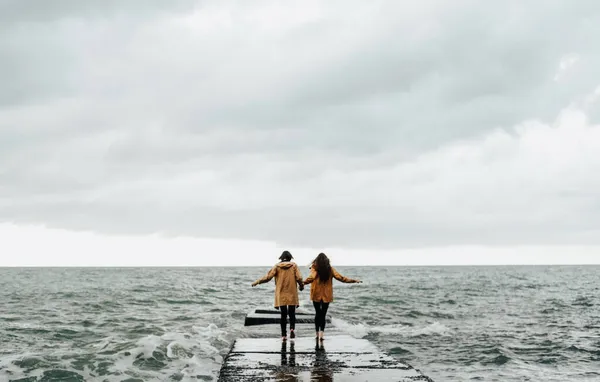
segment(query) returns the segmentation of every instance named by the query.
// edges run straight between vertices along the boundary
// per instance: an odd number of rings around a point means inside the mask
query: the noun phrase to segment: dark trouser
[[[317,302],[313,301],[313,304],[316,312],[315,319],[315,328],[317,332],[326,330],[325,329],[326,323],[326,316],[329,304],[330,303],[322,302]]]
[[[290,322],[290,328],[291,330],[295,330],[295,324],[296,320],[295,311],[296,307],[292,305],[288,306],[280,306],[281,318],[281,328],[282,336],[286,336],[287,317],[289,314]]]

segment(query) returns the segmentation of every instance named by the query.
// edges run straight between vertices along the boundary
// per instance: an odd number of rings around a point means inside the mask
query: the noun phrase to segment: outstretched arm
[[[265,276],[258,280],[253,283],[252,282],[252,287],[253,287],[260,284],[268,282],[276,275],[276,267],[273,267]]]
[[[332,266],[331,271],[332,269],[332,274],[335,279],[344,283],[361,283],[361,281],[359,280],[349,278],[342,275],[334,268]]]
[[[303,283],[306,284],[304,285],[312,283],[316,278],[317,274],[316,270],[313,268],[311,268],[310,271],[310,273],[306,280],[305,279]]]

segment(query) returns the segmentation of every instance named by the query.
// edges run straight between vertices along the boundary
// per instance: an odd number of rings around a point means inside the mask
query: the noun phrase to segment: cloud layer
[[[160,232],[169,235],[261,240],[310,247],[393,248],[456,245],[513,245],[600,244],[600,108],[596,102],[600,81],[600,5],[595,1],[511,1],[495,4],[467,1],[425,1],[415,5],[393,1],[355,2],[198,2],[78,2],[66,0],[39,8],[19,1],[2,2],[0,12],[0,221],[124,235]]]

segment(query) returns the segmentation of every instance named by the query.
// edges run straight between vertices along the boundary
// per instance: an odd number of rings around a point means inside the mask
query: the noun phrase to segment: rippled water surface
[[[251,308],[272,304],[273,283],[250,289],[249,283],[266,273],[267,268],[109,269],[6,269],[0,269],[0,380],[45,381],[121,381],[188,380],[215,381],[223,357],[235,338],[249,335],[243,326],[243,317]],[[436,381],[600,381],[600,332],[599,267],[489,267],[389,268],[339,267],[342,274],[363,279],[363,284],[336,284],[336,300],[330,308],[336,329],[370,340],[384,350],[420,369]],[[309,309],[308,289],[302,293],[301,304]]]

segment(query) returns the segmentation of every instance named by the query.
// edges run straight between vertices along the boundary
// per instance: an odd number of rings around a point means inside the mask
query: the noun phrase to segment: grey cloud
[[[88,33],[109,33],[113,29],[121,30],[121,39],[126,40],[130,37],[126,30],[133,25],[154,20],[189,11],[198,6],[198,2],[192,0],[158,1],[153,0],[145,1],[85,1],[67,0],[51,1],[28,0],[22,1],[7,0],[0,3],[0,71],[3,85],[0,89],[0,105],[14,105],[57,97],[78,96],[77,73],[81,64],[74,56],[78,54],[75,50],[84,45],[87,50],[94,50],[98,40],[85,38]],[[107,29],[95,31],[85,23],[105,22],[110,25]],[[81,28],[74,32],[69,26]]]
[[[364,201],[370,191],[376,199],[380,188],[414,188],[413,179],[400,179],[393,166],[409,163],[452,142],[483,137],[498,128],[508,128],[529,118],[552,122],[560,110],[600,85],[600,53],[594,37],[600,35],[600,6],[594,1],[509,2],[494,4],[475,2],[425,2],[422,10],[406,10],[403,2],[377,2],[370,6],[341,2],[318,5],[320,15],[289,27],[276,26],[282,14],[266,12],[260,22],[247,15],[272,3],[224,3],[210,7],[198,2],[55,2],[33,7],[34,2],[10,1],[0,4],[0,68],[0,190],[0,220],[36,223],[113,233],[146,233],[158,231],[174,234],[278,240],[301,245],[386,247],[478,243],[528,243],[568,241],[598,222],[593,218],[569,225],[563,211],[585,214],[595,201],[562,205],[559,195],[546,203],[560,209],[546,220],[529,218],[515,209],[509,219],[493,208],[482,222],[475,212],[429,206],[429,199],[407,195],[407,200],[423,205],[380,207],[382,200]],[[552,80],[562,57],[573,52],[582,57],[563,83]],[[187,26],[169,21],[195,12],[200,19]],[[364,182],[359,173],[366,170],[390,173]],[[452,204],[454,196],[440,188],[438,196]],[[591,106],[588,112],[593,121],[600,117],[600,108]],[[219,11],[231,18],[232,24],[218,24]],[[337,176],[344,188],[327,179]]]
[[[157,232],[169,237],[186,235],[203,237],[249,239],[271,239],[287,245],[298,246],[372,248],[384,249],[473,244],[482,244],[498,246],[541,245],[599,245],[598,230],[590,229],[589,222],[582,222],[575,219],[566,219],[558,223],[555,219],[547,222],[534,220],[522,222],[529,225],[527,230],[515,230],[514,222],[490,225],[461,219],[459,225],[448,222],[433,223],[431,217],[417,218],[406,209],[390,208],[359,208],[351,205],[345,206],[345,211],[338,208],[271,208],[252,210],[231,210],[207,207],[168,208],[157,204],[152,207],[132,200],[128,203],[87,203],[67,201],[56,201],[27,206],[9,207],[4,210],[4,215],[14,222],[28,224],[39,223],[39,214],[54,216],[51,226],[66,227],[77,230],[99,231],[111,234],[144,234]]]
[[[124,1],[114,0],[92,1],[60,0],[49,2],[42,0],[4,0],[0,5],[0,25],[23,23],[42,23],[71,18],[112,18],[123,16],[129,19],[146,16],[163,12],[181,12],[188,11],[199,3],[193,0],[175,0],[166,2],[158,0],[134,0]]]

